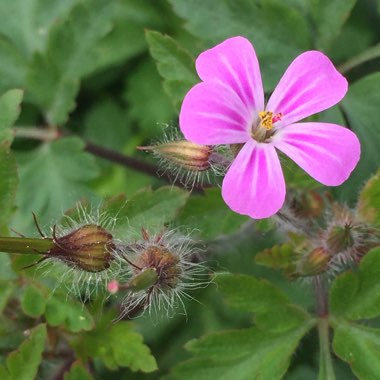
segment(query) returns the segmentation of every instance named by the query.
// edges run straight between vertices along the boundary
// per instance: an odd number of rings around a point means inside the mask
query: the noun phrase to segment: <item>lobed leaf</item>
[[[0,142],[1,146],[9,147],[13,139],[13,135],[11,129],[10,129],[19,116],[20,112],[20,106],[23,96],[23,91],[18,89],[14,89],[8,91],[0,97]]]
[[[75,362],[71,367],[69,371],[65,373],[63,380],[91,380],[95,379],[93,377],[81,363],[77,362]]]
[[[34,380],[36,377],[38,369],[42,359],[42,353],[45,347],[46,333],[46,326],[42,324],[30,330],[28,338],[21,345],[18,350],[11,352],[8,356],[4,365],[0,365],[0,378],[6,380]]]
[[[376,174],[372,177],[371,177],[362,190],[359,195],[357,210],[359,214],[364,220],[377,226],[380,226],[380,170],[378,170]]]

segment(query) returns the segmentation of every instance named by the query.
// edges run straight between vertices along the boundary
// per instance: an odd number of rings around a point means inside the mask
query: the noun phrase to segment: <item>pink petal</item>
[[[248,109],[238,96],[230,89],[218,83],[199,83],[190,90],[185,97],[182,106],[179,118],[180,128],[186,139],[199,144],[212,145],[222,144],[245,143],[250,137],[250,131],[253,120],[253,114],[252,110]]]
[[[196,62],[196,69],[201,79],[205,82],[218,82],[223,83],[235,92],[246,106],[258,112],[264,110],[264,95],[259,65],[254,48],[247,38],[239,37],[235,37],[226,40],[215,47],[200,54]]]
[[[273,145],[292,159],[312,177],[323,184],[329,186],[336,186],[342,184],[348,177],[359,161],[360,155],[360,142],[354,133],[348,129],[338,125],[326,123],[296,123],[285,127],[277,131],[273,138]]]
[[[298,56],[289,66],[270,98],[267,105],[266,109],[275,113],[283,113],[282,121],[275,126],[280,127],[300,120],[331,107],[337,103],[343,98],[347,91],[347,81],[335,68],[331,61],[323,54],[317,51],[308,51]]]
[[[229,169],[224,179],[222,187],[222,195],[226,204],[234,211],[258,219],[269,217],[277,212],[283,204],[285,196],[285,185],[281,167],[275,148],[270,144],[259,144],[251,139],[244,146]]]

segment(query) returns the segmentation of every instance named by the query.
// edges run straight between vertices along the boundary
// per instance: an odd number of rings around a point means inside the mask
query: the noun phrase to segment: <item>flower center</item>
[[[278,121],[282,118],[282,113],[275,114],[270,111],[262,111],[258,113],[260,119],[257,125],[253,125],[251,133],[252,138],[259,142],[264,142],[271,137],[274,133],[273,128],[273,124]]]

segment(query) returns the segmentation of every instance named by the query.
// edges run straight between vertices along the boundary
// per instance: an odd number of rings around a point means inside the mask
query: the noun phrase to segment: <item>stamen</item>
[[[277,121],[281,120],[282,116],[283,116],[282,113],[274,114],[270,111],[261,111],[263,112],[259,112],[260,122],[260,126],[261,126],[267,130],[271,130],[273,127],[273,123],[277,122]]]

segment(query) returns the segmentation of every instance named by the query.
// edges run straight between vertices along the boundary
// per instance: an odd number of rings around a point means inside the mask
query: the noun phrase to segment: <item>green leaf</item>
[[[379,354],[380,350],[380,330],[341,320],[338,320],[334,325],[334,334],[333,347],[336,354],[350,365],[353,371],[360,380],[377,380],[380,372],[380,358]]]
[[[69,208],[82,197],[91,196],[91,192],[88,187],[88,181],[96,177],[98,173],[93,156],[83,152],[84,144],[78,137],[62,138],[56,142],[42,144],[36,150],[18,155],[20,182],[20,191],[18,195],[18,204],[21,212],[16,213],[16,226],[21,230],[32,224],[31,213],[35,212],[42,222],[46,221],[57,220],[62,211]],[[35,193],[31,201],[30,193],[31,189]]]
[[[9,147],[13,139],[13,135],[10,128],[18,118],[20,113],[20,106],[23,96],[23,91],[18,89],[14,89],[7,92],[0,97],[0,143],[1,145]]]
[[[160,74],[164,79],[164,88],[171,99],[178,112],[183,99],[186,93],[193,85],[199,81],[195,71],[195,66],[194,61],[190,54],[184,49],[173,39],[158,32],[152,31],[146,31],[146,39],[148,43],[150,52],[152,56],[156,61],[158,70]]]
[[[380,93],[378,89],[380,85],[380,73],[374,73],[356,82],[350,87],[349,91],[342,104],[351,128],[357,135],[361,143],[361,160],[349,179],[339,189],[342,198],[346,199],[354,200],[359,190],[363,184],[378,168],[378,164],[380,161],[380,151],[378,148],[378,142],[380,139],[380,125],[377,119],[378,105],[380,101]]]
[[[0,313],[2,313],[8,301],[15,289],[15,286],[13,282],[7,281],[3,279],[0,279]]]
[[[265,280],[259,280],[251,276],[244,275],[224,274],[218,274],[215,279],[216,284],[229,305],[237,310],[255,313],[257,326],[261,329],[272,332],[284,332],[302,324],[310,318],[305,311],[291,304],[287,296],[280,290],[275,287]],[[281,314],[281,320],[277,317]]]
[[[312,14],[314,23],[316,30],[315,44],[318,49],[325,50],[329,48],[331,43],[338,35],[343,25],[350,15],[350,13],[356,2],[356,0],[336,0],[332,1],[328,0],[317,0],[312,2]]]
[[[125,197],[116,197],[105,204],[104,208],[112,215],[117,215],[117,222],[116,229],[122,231],[124,236],[130,234],[139,233],[142,227],[148,230],[148,232],[156,232],[162,230],[167,223],[171,222],[175,218],[179,211],[185,204],[189,195],[187,191],[174,187],[164,186],[154,191],[150,189],[144,189],[135,194],[126,202]]]
[[[52,326],[62,326],[71,332],[78,332],[84,330],[88,331],[94,328],[94,321],[91,315],[87,309],[82,303],[69,298],[63,294],[59,294],[56,292],[48,298],[46,306],[45,315],[47,322]]]
[[[165,93],[162,87],[161,79],[154,64],[151,60],[145,60],[138,66],[137,71],[133,73],[128,79],[124,97],[129,105],[129,115],[132,121],[137,121],[141,127],[148,136],[158,135],[161,139],[165,126],[169,124],[173,118],[175,113],[168,97]]]
[[[37,374],[38,368],[42,359],[42,352],[44,351],[46,335],[46,327],[42,324],[30,330],[27,340],[22,343],[18,350],[11,352],[6,359],[6,365],[0,365],[0,378],[6,380],[34,380]]]
[[[367,319],[376,317],[380,315],[380,248],[376,248],[368,252],[362,260],[358,270],[354,272],[349,271],[342,274],[333,282],[330,295],[331,312],[336,316],[343,317],[353,320]]]
[[[380,225],[380,169],[366,184],[360,193],[357,208],[358,212],[362,218],[368,222],[378,226]]]
[[[45,312],[46,304],[47,303],[46,296],[41,292],[43,291],[32,284],[26,286],[22,295],[21,300],[21,306],[24,313],[34,318],[39,317]]]
[[[128,367],[133,371],[151,372],[157,369],[157,364],[148,347],[143,344],[143,340],[141,335],[132,329],[132,324],[125,322],[119,322],[116,324],[107,323],[100,324],[97,329],[84,335],[76,348],[79,354],[85,360],[89,357],[98,358],[110,369],[116,369],[120,367]]]
[[[224,202],[219,188],[215,188],[211,189],[206,189],[203,195],[195,195],[191,197],[180,214],[178,224],[196,229],[202,237],[202,238],[211,240],[223,234],[229,234],[237,230],[243,223],[247,222],[250,218],[232,212]]]
[[[0,145],[0,217],[0,234],[4,235],[8,233],[8,225],[15,208],[15,203],[16,193],[18,185],[18,181],[17,168],[15,159],[13,155],[9,150],[9,148],[3,145]]]
[[[190,342],[186,347],[195,354],[194,358],[178,365],[173,372],[179,378],[185,380],[207,380],[211,379],[226,380],[249,380],[253,379],[272,380],[281,379],[287,370],[292,356],[300,340],[310,327],[308,323],[282,333],[274,333],[261,331],[256,328],[212,334],[201,339]]]
[[[98,41],[110,32],[112,26],[111,21],[114,14],[116,3],[105,0],[81,1],[72,11],[69,15],[60,22],[56,22],[49,35],[46,51],[42,53],[35,53],[28,75],[28,86],[33,100],[44,110],[46,119],[53,125],[65,123],[69,114],[75,107],[75,98],[79,90],[80,79],[85,75],[90,73],[96,65],[96,55],[93,50]]]
[[[9,17],[4,17],[0,25],[0,34],[7,36],[24,56],[29,57],[36,51],[44,49],[49,32],[59,19],[64,17],[78,0],[67,0],[63,1],[57,0],[17,0],[10,2],[0,2],[0,13]]]
[[[64,376],[64,380],[92,380],[93,378],[91,375],[83,365],[77,362],[75,362],[71,367],[68,373],[67,371]]]
[[[247,37],[255,44],[263,74],[265,89],[269,90],[273,88],[292,58],[302,51],[311,47],[311,41],[309,29],[305,16],[296,8],[289,3],[278,0],[263,1],[255,0],[194,0],[190,2],[186,0],[170,0],[175,12],[181,17],[187,20],[186,27],[190,32],[204,40],[211,40],[213,44],[220,42],[224,39],[239,35]]]

